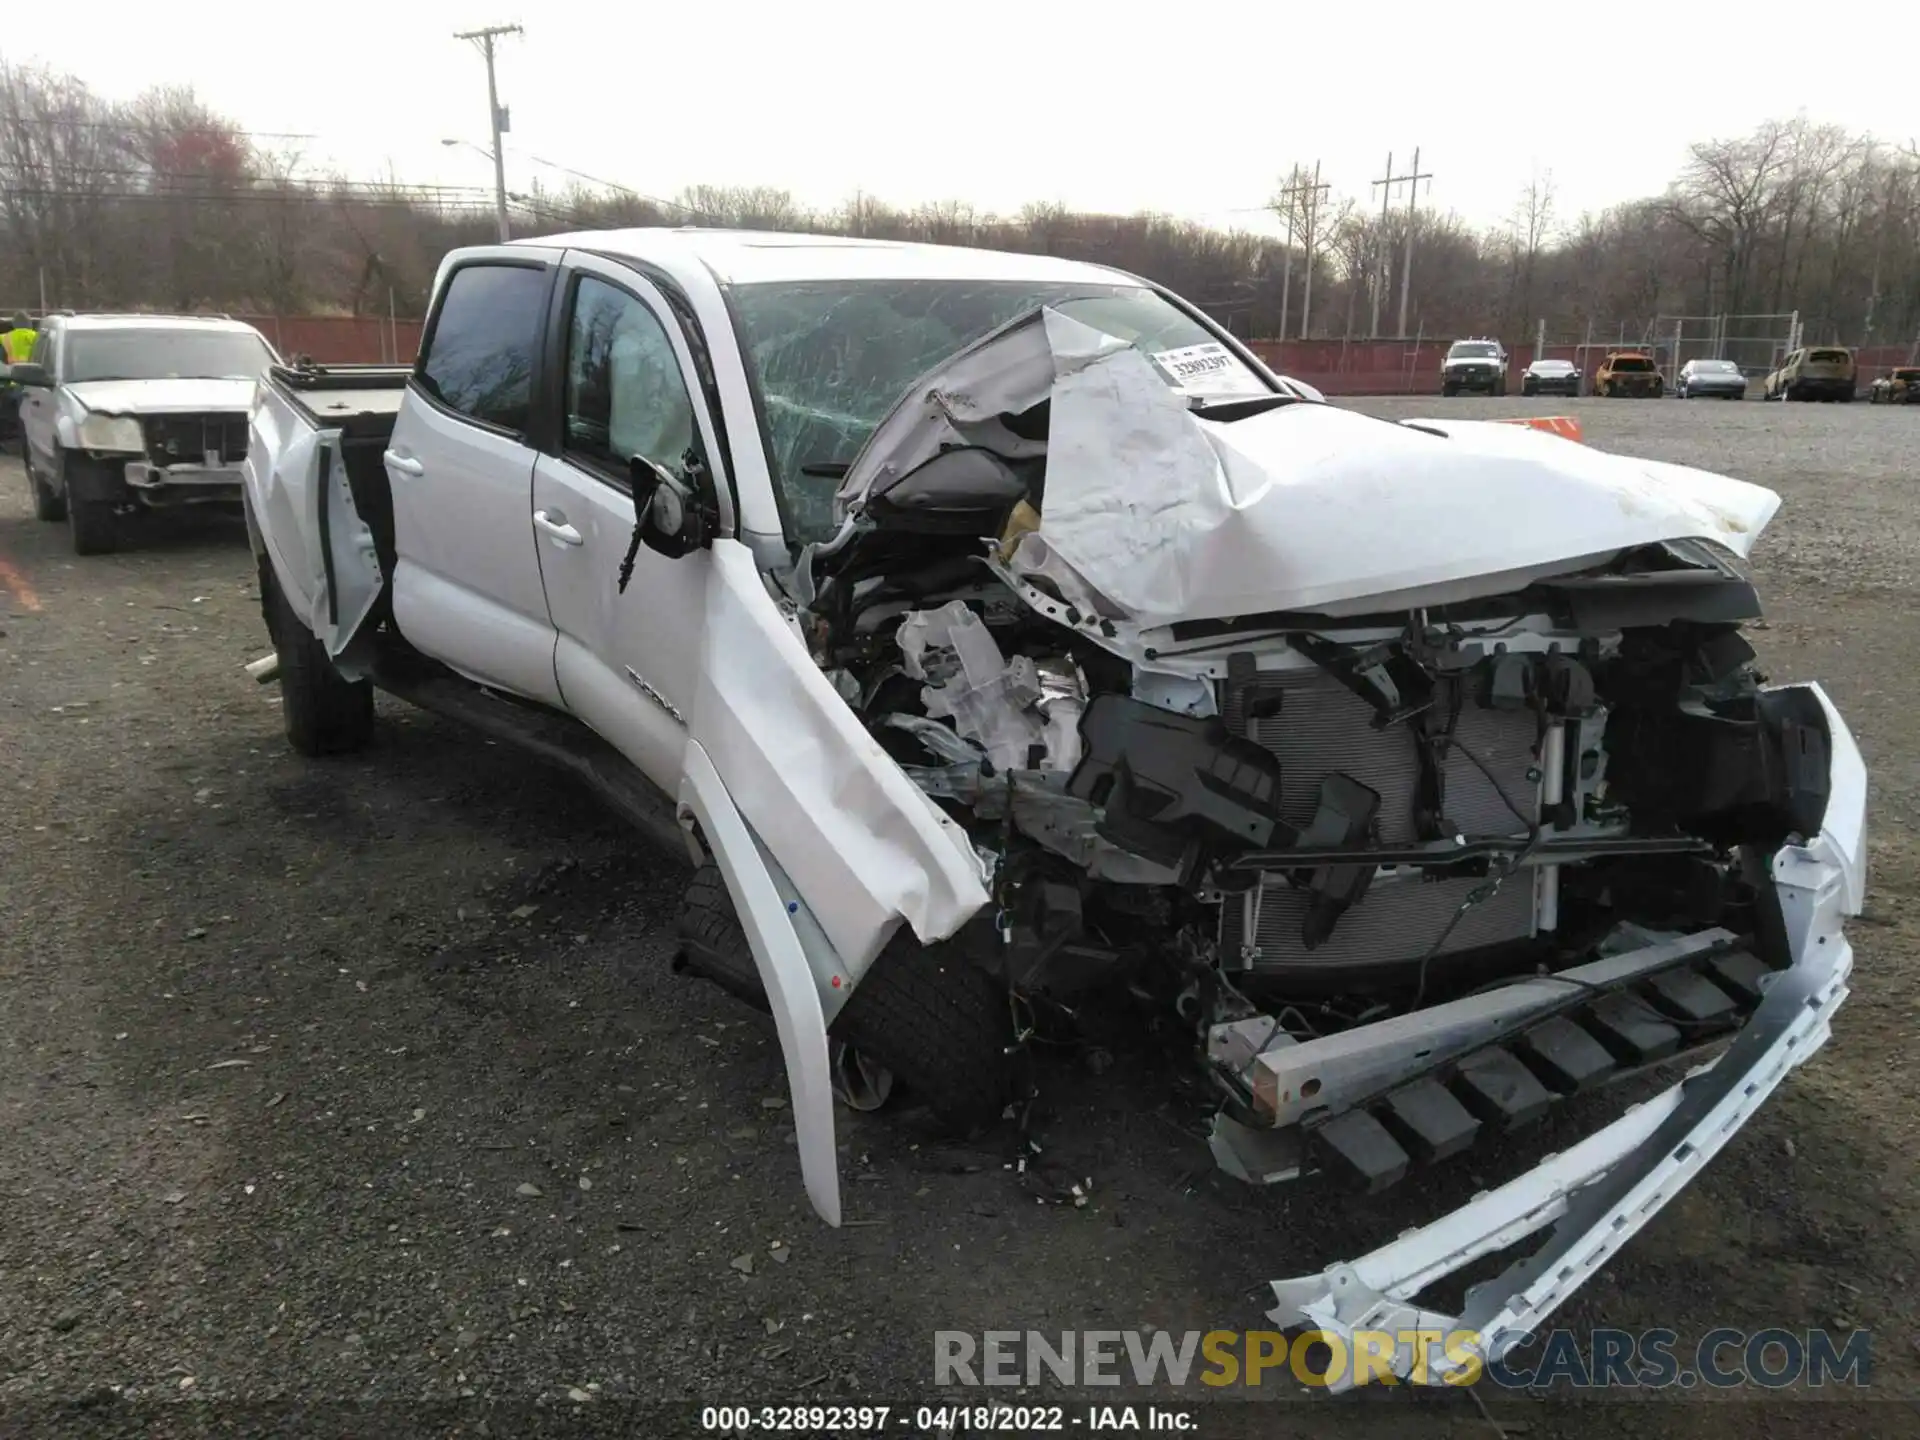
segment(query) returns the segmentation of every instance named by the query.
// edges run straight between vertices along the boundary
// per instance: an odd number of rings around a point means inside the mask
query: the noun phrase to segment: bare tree
[[[1539,258],[1546,245],[1554,216],[1555,189],[1551,170],[1543,174],[1536,169],[1519,196],[1509,227],[1512,258],[1510,292],[1518,292],[1518,334],[1523,341],[1533,335],[1536,315],[1535,287]]]

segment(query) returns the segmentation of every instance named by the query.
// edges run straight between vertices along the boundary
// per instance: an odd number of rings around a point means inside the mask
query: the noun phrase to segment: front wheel
[[[876,1108],[891,1096],[895,1082],[916,1093],[945,1125],[964,1132],[980,1129],[998,1119],[1013,1094],[1013,1072],[1008,1050],[1014,1038],[1006,991],[951,945],[922,946],[904,926],[874,961],[829,1027],[836,1095],[855,1109]],[[759,1009],[767,1009],[767,999],[751,949],[718,866],[710,861],[698,868],[685,894],[679,925],[681,963]]]
[[[118,547],[118,518],[111,502],[80,500],[67,495],[66,512],[73,552],[78,556],[91,556],[113,553]]]
[[[371,738],[375,713],[371,682],[349,681],[336,670],[322,643],[298,616],[273,575],[269,560],[260,558],[262,602],[278,662],[284,724],[289,743],[295,751],[310,758],[361,750]]]

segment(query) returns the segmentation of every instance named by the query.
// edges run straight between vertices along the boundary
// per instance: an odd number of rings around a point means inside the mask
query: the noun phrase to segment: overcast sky
[[[1503,222],[1532,171],[1552,171],[1560,217],[1662,190],[1695,139],[1734,134],[1797,111],[1904,142],[1915,129],[1909,45],[1865,42],[1858,26],[1751,24],[1755,12],[1712,4],[1631,6],[1603,20],[1592,7],[1548,4],[1464,7],[1395,1],[1310,7],[1241,0],[1181,4],[1076,0],[782,4],[748,0],[636,5],[578,0],[338,0],[301,5],[192,0],[183,6],[116,7],[96,23],[69,6],[33,5],[10,11],[0,54],[70,72],[113,98],[180,81],[253,132],[290,132],[311,165],[423,183],[490,186],[489,162],[440,140],[487,141],[484,65],[452,31],[518,20],[526,34],[502,41],[498,78],[513,121],[506,148],[509,189],[567,180],[532,156],[666,198],[688,183],[774,184],[817,206],[836,205],[861,189],[897,205],[956,198],[1002,213],[1038,199],[1101,212],[1161,211],[1218,225],[1270,230],[1260,207],[1289,163],[1318,161],[1336,193],[1365,201],[1390,151],[1400,172],[1416,148],[1433,181],[1420,200],[1482,225]]]

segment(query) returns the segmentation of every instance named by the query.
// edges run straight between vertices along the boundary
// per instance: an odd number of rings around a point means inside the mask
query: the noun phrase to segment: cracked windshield
[[[771,463],[794,539],[821,540],[834,531],[833,501],[840,473],[911,384],[962,348],[1039,305],[1047,305],[1124,340],[1156,359],[1169,382],[1198,397],[1269,393],[1266,384],[1221,346],[1215,334],[1160,296],[1139,286],[911,279],[853,281],[772,282],[737,287],[732,297],[743,346],[750,354],[765,414]],[[1189,378],[1194,350],[1205,350],[1206,374]]]

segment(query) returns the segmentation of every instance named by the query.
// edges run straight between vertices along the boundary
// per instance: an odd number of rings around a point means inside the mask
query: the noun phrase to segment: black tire
[[[887,1068],[947,1125],[966,1134],[989,1125],[1000,1117],[1014,1090],[1008,1049],[1013,1039],[1006,993],[992,978],[950,946],[921,946],[904,926],[876,959],[829,1027],[830,1036]],[[685,894],[679,925],[682,964],[763,1011],[768,1006],[751,951],[718,866],[710,862],[698,868]]]
[[[78,556],[92,556],[112,553],[118,549],[119,533],[118,518],[111,502],[77,500],[68,495],[66,509],[73,551]]]
[[[61,494],[65,504],[65,517],[69,525],[71,545],[75,555],[89,556],[113,553],[118,548],[119,534],[118,518],[111,502],[79,500],[73,496],[66,472],[66,459],[62,449],[56,445],[54,452],[55,465],[61,476],[63,488]]]
[[[66,495],[54,491],[39,475],[34,467],[31,448],[23,442],[23,464],[31,491],[36,519],[46,522],[61,522],[67,519]]]
[[[371,740],[375,705],[370,681],[348,681],[334,667],[323,646],[295,613],[273,577],[269,560],[260,559],[262,603],[277,656],[285,731],[291,747],[298,753],[311,758],[360,750]]]
[[[1457,387],[1453,385],[1443,385],[1442,394],[1443,397],[1451,398],[1457,395],[1458,391]]]

